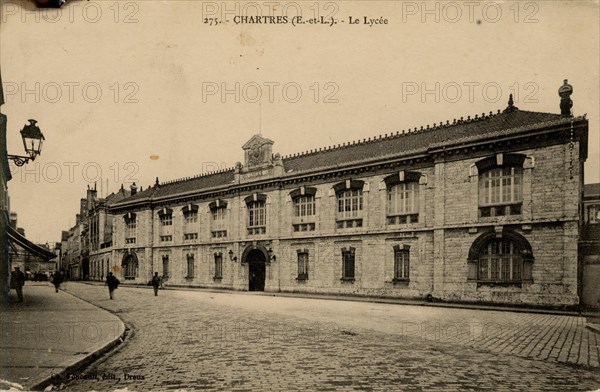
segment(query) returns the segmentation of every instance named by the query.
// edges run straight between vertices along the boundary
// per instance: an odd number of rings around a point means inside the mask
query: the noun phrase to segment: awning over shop
[[[26,238],[13,228],[11,226],[7,226],[7,232],[8,236],[11,247],[17,245],[21,247],[30,253],[48,261],[56,257],[56,255],[48,250],[33,243]]]

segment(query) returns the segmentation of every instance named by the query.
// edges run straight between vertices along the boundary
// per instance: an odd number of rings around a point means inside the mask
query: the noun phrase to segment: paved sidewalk
[[[11,289],[10,300],[7,310],[3,309],[1,322],[2,334],[0,345],[0,389],[5,389],[11,386],[17,389],[22,388],[28,390],[38,388],[54,376],[61,375],[63,379],[76,375],[77,368],[95,358],[101,353],[118,343],[126,327],[119,318],[112,314],[71,295],[66,291],[55,292],[54,287],[48,282],[27,282],[24,288],[24,303],[16,302],[16,293]]]

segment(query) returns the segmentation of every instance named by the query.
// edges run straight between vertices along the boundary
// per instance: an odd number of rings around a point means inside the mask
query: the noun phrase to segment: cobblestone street
[[[598,361],[600,338],[585,328],[583,318],[569,316],[412,306],[269,296],[265,294],[162,290],[156,298],[149,289],[119,287],[115,301],[110,301],[106,287],[70,282],[68,292],[118,315],[132,330],[124,345],[79,374],[71,374],[75,379],[67,384],[67,389],[75,391],[127,389],[131,391],[193,389],[226,390],[421,390],[592,390],[600,388],[600,373]],[[83,374],[96,379],[82,379]]]

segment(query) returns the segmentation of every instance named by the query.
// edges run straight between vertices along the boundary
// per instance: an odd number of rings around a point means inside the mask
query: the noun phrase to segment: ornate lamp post
[[[41,154],[42,145],[45,138],[39,128],[36,124],[37,120],[30,119],[28,124],[20,131],[25,151],[28,155],[27,156],[7,155],[7,158],[14,161],[17,166],[22,166],[31,160],[34,161],[37,156]]]

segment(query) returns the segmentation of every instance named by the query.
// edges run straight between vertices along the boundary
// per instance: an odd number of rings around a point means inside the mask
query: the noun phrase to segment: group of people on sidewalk
[[[20,269],[18,266],[14,267],[14,271],[11,272],[10,281],[10,289],[14,289],[17,294],[19,303],[24,301],[23,290],[24,284],[25,286],[26,277],[24,273]],[[57,271],[51,275],[51,281],[55,288],[56,293],[58,293],[60,286],[64,281],[64,276],[61,271]]]
[[[15,267],[11,273],[10,284],[10,288],[16,290],[19,302],[23,302],[23,288],[26,278],[24,273],[20,271],[20,267]],[[108,286],[110,300],[114,299],[114,292],[118,287],[120,283],[119,279],[110,272],[109,272],[106,278],[105,286]],[[51,280],[55,288],[55,292],[58,293],[60,286],[64,281],[65,277],[60,271],[56,271],[51,277]],[[155,296],[157,296],[159,288],[163,288],[163,279],[156,271],[150,282],[153,287]]]

